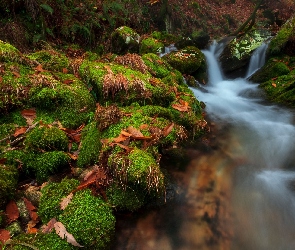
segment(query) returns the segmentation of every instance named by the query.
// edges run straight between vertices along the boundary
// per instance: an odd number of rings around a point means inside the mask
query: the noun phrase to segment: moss
[[[25,143],[26,147],[31,150],[38,151],[42,150],[49,151],[58,150],[65,151],[67,150],[69,141],[64,131],[61,130],[56,127],[37,127],[30,132],[26,138]]]
[[[4,206],[8,199],[12,199],[15,193],[18,181],[18,173],[17,169],[13,166],[5,165],[0,165],[0,208]]]
[[[195,47],[191,46],[189,46],[179,51],[175,51],[168,54],[162,57],[165,60],[173,67],[181,72],[181,73],[186,74],[191,74],[196,71],[201,65],[205,58],[203,54],[200,50]]]
[[[111,186],[107,188],[106,194],[108,198],[108,202],[114,207],[118,210],[123,210],[134,211],[138,209],[144,205],[144,196],[143,192],[134,185],[132,186],[128,186],[123,189],[121,185],[112,184]]]
[[[283,75],[287,75],[290,71],[287,65],[283,62],[281,62],[275,59],[270,59],[263,67],[256,72],[255,72],[253,76],[251,76],[250,80],[257,83],[261,83],[269,80],[276,77]]]
[[[58,216],[63,212],[60,208],[60,203],[62,199],[63,198],[70,194],[70,192],[74,190],[79,184],[79,181],[74,179],[63,179],[60,183],[56,183],[52,182],[48,183],[45,187],[41,189],[42,194],[38,211],[38,215],[39,215],[43,223],[47,223],[50,219],[54,218],[58,218]]]
[[[82,135],[81,147],[80,152],[78,157],[77,166],[80,167],[86,167],[91,165],[97,162],[99,155],[99,154],[101,147],[100,137],[100,133],[96,125],[97,125],[96,122],[92,122],[84,128]]]
[[[70,63],[69,59],[65,56],[65,55],[53,50],[43,50],[30,54],[26,56],[31,60],[37,61],[40,65],[41,64],[43,69],[53,71],[57,71],[62,72],[64,68],[65,69],[69,69]]]
[[[19,222],[17,221],[16,221],[12,223],[5,228],[5,230],[6,230],[10,232],[10,236],[13,237],[22,233],[22,230]]]
[[[142,55],[148,53],[153,53],[157,54],[162,53],[164,52],[165,48],[164,44],[156,39],[151,37],[150,37],[142,40],[140,44],[139,53]]]
[[[55,232],[50,232],[52,233],[45,234],[41,233],[33,234],[22,234],[17,236],[12,239],[11,244],[7,245],[5,249],[24,250],[31,250],[32,246],[40,250],[46,250],[53,249],[60,250],[58,249],[69,250],[73,250],[77,248],[68,243],[65,239],[61,239]]]
[[[128,52],[133,53],[138,53],[139,49],[139,35],[132,29],[126,26],[122,26],[118,28],[111,34],[112,52],[118,54],[124,54]]]
[[[0,61],[9,62],[13,61],[14,62],[20,62],[23,60],[22,57],[22,56],[18,49],[15,48],[15,47],[8,43],[4,42],[0,40]]]
[[[158,55],[151,53],[147,53],[142,56],[143,61],[144,61],[147,66],[149,71],[154,77],[159,78],[163,78],[170,74],[171,70],[172,72],[172,67],[158,56]]]
[[[80,244],[86,247],[86,249],[106,249],[110,243],[113,237],[115,228],[115,218],[110,207],[99,197],[94,197],[91,193],[91,191],[87,189],[87,190],[78,191],[74,196],[71,202],[64,211],[58,218],[59,221],[62,222],[67,229],[75,238]]]

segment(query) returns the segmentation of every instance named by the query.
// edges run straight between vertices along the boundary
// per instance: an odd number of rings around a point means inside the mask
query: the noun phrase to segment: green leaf
[[[52,15],[53,14],[53,10],[49,5],[45,4],[41,4],[40,7],[44,9],[46,11]]]

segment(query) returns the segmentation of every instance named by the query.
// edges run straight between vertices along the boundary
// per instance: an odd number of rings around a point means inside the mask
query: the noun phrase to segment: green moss
[[[153,53],[157,54],[162,53],[164,52],[165,48],[164,44],[156,39],[151,37],[145,39],[143,39],[140,44],[139,52],[141,55],[149,53]]]
[[[55,232],[50,232],[52,233],[45,234],[41,233],[33,234],[22,234],[12,239],[11,244],[7,245],[5,249],[24,250],[32,250],[32,246],[40,250],[47,250],[51,249],[60,250],[60,249],[67,250],[73,250],[77,248],[68,243],[65,239],[61,239]]]
[[[53,71],[57,71],[62,72],[64,68],[65,69],[69,69],[70,64],[69,60],[65,55],[53,50],[43,50],[30,54],[26,56],[31,60],[36,61],[40,64],[41,64],[43,69]]]
[[[139,188],[134,185],[135,186],[126,186],[123,190],[121,185],[112,184],[111,186],[107,188],[106,194],[108,198],[108,202],[114,207],[118,210],[125,210],[134,211],[138,209],[144,205],[144,196],[142,190],[138,189]]]
[[[189,46],[179,51],[175,51],[168,54],[162,57],[165,60],[173,67],[181,72],[181,73],[186,74],[191,74],[195,72],[201,65],[205,58],[203,54],[200,50],[195,47],[191,46]]]
[[[25,144],[28,149],[37,151],[42,150],[49,151],[58,150],[65,151],[67,150],[69,141],[64,131],[61,130],[56,127],[37,127],[30,132],[26,138],[25,143]]]
[[[290,71],[287,65],[283,62],[281,62],[275,59],[270,59],[263,67],[256,72],[255,73],[250,79],[250,80],[254,82],[261,83],[269,80],[276,77],[284,75],[287,75]]]
[[[70,192],[74,190],[79,184],[79,181],[74,179],[63,179],[60,183],[56,183],[52,182],[49,183],[41,190],[42,194],[38,211],[38,214],[44,224],[48,222],[50,219],[54,218],[58,218],[58,216],[63,212],[60,208],[60,203],[62,199],[63,198],[70,194]]]
[[[91,165],[97,162],[99,155],[99,154],[101,147],[100,137],[100,133],[96,125],[96,122],[92,122],[84,128],[82,135],[82,144],[78,158],[77,165],[79,167],[86,167]]]
[[[171,70],[172,72],[172,67],[158,56],[158,55],[151,53],[147,53],[142,56],[143,61],[144,61],[147,66],[150,73],[155,77],[159,78],[163,78],[170,74]]]
[[[0,40],[0,61],[9,62],[13,61],[14,62],[20,62],[22,61],[22,57],[21,54],[18,49],[15,48],[15,47],[8,43],[4,42]]]
[[[5,230],[9,231],[10,232],[10,236],[13,237],[20,234],[21,232],[22,234],[22,230],[19,222],[17,221],[16,221],[12,223],[5,228]]]
[[[64,211],[58,218],[59,221],[62,222],[67,229],[75,238],[80,244],[86,247],[86,249],[106,249],[110,243],[113,237],[115,228],[115,217],[113,216],[111,208],[99,197],[94,197],[91,193],[91,191],[87,189],[87,190],[78,191],[74,196],[71,202]]]
[[[13,166],[5,165],[0,165],[0,208],[4,206],[7,200],[13,198],[14,194],[15,193],[18,181],[18,173],[17,169]]]

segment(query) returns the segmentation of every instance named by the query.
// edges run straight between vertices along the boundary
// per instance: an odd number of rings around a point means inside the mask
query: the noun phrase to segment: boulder
[[[140,44],[139,53],[142,55],[148,53],[152,53],[159,54],[164,52],[165,51],[165,47],[163,43],[156,39],[151,37],[150,37],[143,39]]]

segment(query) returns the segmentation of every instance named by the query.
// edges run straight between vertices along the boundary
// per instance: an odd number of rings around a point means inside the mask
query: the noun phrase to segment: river
[[[266,102],[258,85],[246,79],[264,63],[266,45],[258,49],[253,55],[246,77],[229,80],[224,77],[216,60],[221,49],[219,44],[213,43],[209,50],[203,51],[207,60],[209,76],[209,83],[192,90],[199,101],[203,101],[206,105],[205,111],[211,124],[211,131],[210,135],[193,148],[188,150],[191,160],[184,170],[179,168],[170,171],[176,182],[175,199],[164,206],[134,215],[123,215],[118,219],[115,249],[120,250],[250,250],[295,250],[295,175],[294,168],[295,136],[294,117],[292,111]]]

